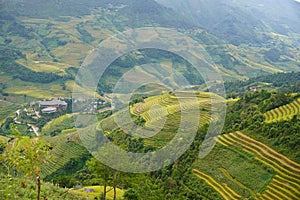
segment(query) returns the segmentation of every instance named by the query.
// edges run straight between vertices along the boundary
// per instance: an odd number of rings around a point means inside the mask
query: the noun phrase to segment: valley
[[[0,7],[0,199],[44,199],[171,200],[221,200],[244,199],[267,200],[300,200],[300,51],[299,3],[293,0],[270,1],[199,0],[195,1],[170,0],[92,0],[85,2],[78,0],[2,0]],[[164,28],[178,31],[198,44],[204,55],[193,55],[201,60],[201,66],[195,66],[176,53],[161,49],[141,48],[129,52],[117,58],[104,70],[95,87],[91,86],[95,80],[87,76],[87,84],[80,83],[80,71],[90,65],[97,67],[99,63],[89,57],[109,38],[120,38],[125,31],[138,29],[143,27]],[[190,45],[178,39],[171,38],[176,42],[178,52]],[[210,67],[216,70],[223,80],[206,81],[217,74],[206,70]],[[152,34],[145,33],[139,37],[151,43]],[[111,51],[122,50],[127,45],[111,46]],[[159,82],[147,83],[153,76]],[[129,95],[127,89],[138,85]],[[137,167],[147,165],[143,172]],[[109,159],[115,166],[103,162]],[[121,90],[116,89],[119,84],[123,84]],[[153,166],[159,162],[159,170]],[[161,36],[166,40],[172,36]],[[109,54],[100,56],[109,58]],[[162,156],[156,152],[164,152]]]

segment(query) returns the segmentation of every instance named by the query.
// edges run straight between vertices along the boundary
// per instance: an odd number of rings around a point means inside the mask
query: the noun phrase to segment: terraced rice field
[[[193,172],[197,177],[203,180],[212,187],[226,200],[232,200],[230,199],[236,200],[241,199],[242,196],[238,194],[233,190],[225,184],[221,184],[219,183],[210,176],[196,169],[194,169]]]
[[[275,171],[275,175],[272,180],[267,186],[265,190],[262,194],[255,194],[255,199],[261,199],[272,200],[276,199],[293,200],[300,199],[300,164],[291,160],[285,156],[277,152],[271,148],[264,144],[260,142],[255,140],[241,132],[232,133],[223,135],[218,137],[218,142],[223,145],[229,147],[233,147],[239,150],[239,149],[254,156],[256,160],[267,166],[271,168]]]
[[[130,108],[131,114],[142,117],[146,122],[144,128],[150,131],[156,131],[157,129],[157,134],[151,137],[144,139],[144,143],[146,146],[150,146],[159,148],[163,146],[173,138],[177,132],[180,124],[181,120],[194,121],[195,115],[193,112],[198,107],[200,111],[200,120],[199,127],[209,122],[217,117],[211,111],[211,98],[220,98],[209,93],[199,93],[192,95],[191,92],[182,91],[177,93],[178,95],[176,96],[168,93],[157,96],[149,97],[143,102],[137,104]],[[104,131],[108,134],[113,131],[119,128],[115,121],[116,117],[123,120],[122,124],[126,127],[129,121],[126,117],[121,117],[123,111],[119,111],[110,117],[103,120],[100,125]],[[182,119],[182,113],[183,113],[186,119]],[[197,124],[191,124],[194,127],[199,125]],[[161,124],[164,127],[160,127]]]
[[[293,118],[293,116],[294,116],[300,113],[300,98],[291,103],[277,108],[264,113],[265,121],[265,122],[269,123],[279,121],[285,120],[289,120]]]
[[[51,143],[53,147],[53,148],[50,153],[50,160],[45,163],[42,167],[42,168],[41,172],[44,177],[51,174],[59,169],[69,162],[71,158],[79,158],[86,154],[87,150],[79,143],[78,136],[75,132],[71,134],[66,134],[60,135],[53,137],[45,137],[45,139]],[[68,143],[68,137],[70,141]]]

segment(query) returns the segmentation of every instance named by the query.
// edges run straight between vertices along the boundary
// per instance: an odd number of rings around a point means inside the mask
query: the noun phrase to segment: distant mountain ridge
[[[138,19],[144,21],[145,19],[154,25],[157,24],[168,26],[184,27],[186,28],[194,26],[191,22],[175,12],[171,9],[163,6],[152,0],[145,0],[141,1],[137,0],[91,0],[87,1],[75,0],[10,0],[12,1],[5,0],[0,1],[0,10],[3,16],[6,14],[6,16],[23,17],[43,19],[58,19],[62,17],[78,17],[92,14],[95,9],[106,9],[110,11],[116,11],[128,16],[131,15],[131,25],[138,25]],[[148,19],[150,15],[152,19]]]
[[[247,0],[249,1],[226,0],[155,0],[165,6],[169,7],[182,14],[198,25],[208,30],[212,33],[217,35],[231,43],[237,45],[244,43],[260,43],[267,39],[262,36],[259,32],[270,31],[284,35],[288,35],[292,33],[296,33],[300,34],[300,4],[292,0]]]
[[[0,76],[3,95],[26,95],[39,98],[58,96],[68,96],[72,90],[75,76],[85,57],[106,38],[132,28],[147,27],[161,27],[174,28],[198,41],[206,50],[215,65],[219,68],[224,80],[241,80],[266,74],[279,72],[300,71],[300,35],[291,27],[297,27],[296,19],[291,19],[295,12],[285,17],[291,26],[284,26],[287,34],[275,30],[261,19],[262,14],[252,14],[262,10],[254,3],[258,0],[247,1],[248,8],[242,1],[225,0],[169,1],[172,5],[168,7],[156,2],[166,2],[166,0],[100,0],[83,1],[79,0],[0,0],[0,66],[1,72]],[[125,72],[132,67],[150,62],[169,62],[186,71],[185,75],[194,85],[201,84],[201,79],[191,70],[186,70],[176,58],[169,54],[164,54],[152,52],[152,56],[134,54],[130,56],[124,56],[125,60],[116,61],[111,71],[107,70],[105,75],[106,81],[100,83],[99,89],[111,88],[113,83]],[[271,20],[278,28],[282,27],[275,23],[278,17]],[[270,11],[272,15],[268,19],[277,14]],[[250,12],[251,8],[255,8],[253,13]]]

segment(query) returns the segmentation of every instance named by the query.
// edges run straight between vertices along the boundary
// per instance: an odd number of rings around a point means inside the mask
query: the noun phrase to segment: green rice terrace
[[[193,173],[212,187],[225,199],[263,199],[268,200],[279,199],[294,200],[300,198],[300,164],[293,161],[264,144],[252,138],[241,132],[220,135],[217,139],[218,145],[205,159],[195,163]],[[228,160],[223,158],[229,158]]]
[[[192,100],[192,93],[188,91],[179,91],[179,97],[177,97],[173,94],[167,93],[147,98],[141,102],[133,105],[130,109],[131,114],[142,118],[144,122],[145,127],[150,130],[156,130],[160,124],[160,123],[166,116],[167,118],[163,127],[158,133],[151,137],[144,139],[144,145],[151,147],[159,148],[163,146],[173,138],[176,133],[179,124],[181,119],[181,112],[185,112],[188,119],[185,120],[191,120],[194,116],[192,112],[189,116],[189,112],[196,106],[199,107],[200,113],[200,122],[199,120],[200,127],[211,122],[209,121],[216,119],[216,116],[211,108],[211,98],[222,100],[222,98],[214,94],[208,93],[196,93],[195,96],[198,100],[196,102]],[[121,114],[121,110],[113,115],[101,121],[100,125],[102,129],[108,135],[119,129],[117,125],[114,120],[117,115]]]
[[[266,124],[267,123],[275,122],[279,121],[284,120],[289,120],[293,118],[294,116],[299,114],[300,112],[300,98],[297,99],[291,103],[274,109],[269,111],[264,114]]]
[[[86,149],[80,143],[79,137],[77,133],[69,133],[67,134],[63,134],[53,137],[45,137],[46,140],[51,143],[52,147],[52,149],[50,153],[50,161],[46,162],[42,167],[42,174],[45,178],[48,175],[50,175],[58,170],[68,163],[72,158],[81,158],[88,153]]]

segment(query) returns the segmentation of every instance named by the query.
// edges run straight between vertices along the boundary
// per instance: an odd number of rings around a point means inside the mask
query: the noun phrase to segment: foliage
[[[31,138],[25,136],[21,136],[21,134],[11,123],[12,135],[14,138],[5,148],[4,154],[2,153],[0,161],[5,165],[9,176],[11,174],[11,170],[16,171],[20,177],[20,175],[31,178],[32,180],[36,180],[37,188],[37,199],[40,200],[41,188],[41,169],[42,165],[46,163],[49,159],[48,155],[50,147],[50,145],[40,138],[31,139]]]
[[[0,83],[0,91],[5,97],[7,87],[15,87],[16,79],[23,80],[22,84],[42,83],[57,84],[65,91],[67,87],[64,81],[76,78],[78,68],[74,67],[67,68],[70,63],[75,66],[83,61],[83,57],[73,58],[76,53],[72,52],[66,57],[72,57],[67,61],[57,52],[64,53],[71,49],[76,49],[81,56],[107,35],[131,28],[150,26],[175,27],[186,33],[190,33],[198,40],[202,41],[214,61],[230,79],[232,74],[241,79],[247,77],[267,73],[262,71],[276,68],[297,70],[299,66],[297,48],[298,43],[278,35],[272,39],[274,33],[258,33],[266,27],[258,18],[254,18],[242,10],[229,7],[228,14],[218,13],[217,19],[209,16],[217,12],[207,13],[206,5],[215,5],[207,1],[205,5],[195,7],[200,17],[192,23],[181,15],[151,0],[92,0],[84,2],[77,0],[58,1],[54,0],[15,0],[0,2],[0,66],[3,76],[13,78],[6,83]],[[32,155],[42,154],[49,147],[54,160],[43,164],[47,181],[53,181],[63,186],[71,187],[76,184],[106,186],[108,190],[110,186],[128,189],[124,195],[125,199],[145,199],[150,200],[173,199],[221,199],[220,195],[204,181],[192,174],[192,169],[198,162],[198,154],[208,126],[200,127],[195,140],[185,154],[173,164],[155,172],[135,175],[119,173],[90,158],[89,154],[80,142],[77,135],[67,130],[74,127],[73,119],[69,117],[56,119],[44,128],[44,133],[53,137],[46,137],[51,143],[50,147],[42,142],[43,138],[33,139],[21,136],[16,129],[10,130],[13,119],[13,114],[18,105],[1,102],[1,119],[5,119],[0,131],[1,135],[18,134],[9,141],[1,143],[0,150],[2,158],[9,167],[10,174],[26,174],[33,177],[39,171],[41,158]],[[299,145],[299,116],[295,115],[292,119],[266,124],[263,116],[265,112],[292,102],[295,98],[288,91],[299,92],[299,72],[297,73],[280,73],[272,75],[252,78],[246,81],[225,82],[227,94],[242,97],[238,102],[229,103],[224,133],[243,130],[257,140],[262,141],[278,151],[300,162]],[[167,61],[193,85],[203,84],[203,78],[186,60],[172,53],[161,50],[146,49],[130,53],[119,58],[106,70],[98,86],[98,93],[111,92],[116,81],[134,66],[150,63],[159,63]],[[152,138],[142,139],[133,137],[114,127],[114,115],[111,110],[96,114],[100,122],[108,128],[106,132],[109,139],[123,149],[133,152],[149,152],[161,147],[172,139],[178,127],[174,126],[180,121],[180,114],[176,108],[177,103],[168,98],[158,98],[161,104],[168,109],[168,119],[162,131]],[[254,181],[264,179],[268,180],[273,173],[267,168],[259,168],[254,158],[237,150],[216,148],[225,154],[216,154],[211,157],[211,165],[205,167],[212,172],[211,176],[218,176],[216,180],[226,174],[217,169],[213,169],[214,159],[218,159],[218,167],[236,168],[230,172],[237,178],[246,180],[246,184],[255,187],[261,186],[261,182],[255,185]],[[0,190],[4,189],[8,199],[35,199],[34,184],[26,179],[17,179],[3,176],[4,184],[0,184]],[[138,125],[145,126],[163,115],[159,110],[155,113],[148,112],[149,108],[157,102],[151,102],[139,107],[141,99],[131,101],[133,112],[133,119]],[[26,66],[36,60],[50,60],[57,64],[63,73],[49,73],[32,70]],[[41,197],[52,199],[80,199],[78,197],[46,184]],[[50,115],[43,115],[35,125],[41,128],[49,121],[71,111],[71,105],[66,111]],[[209,103],[199,105],[202,111],[200,120],[209,123],[211,118]],[[268,89],[282,91],[273,93],[264,91],[253,93],[246,93],[250,86],[258,86]],[[194,23],[198,23],[207,30],[194,29]],[[248,178],[250,174],[259,174],[257,179]],[[248,167],[245,174],[241,169],[246,162]],[[226,4],[217,2],[216,8],[227,6]],[[96,135],[97,142],[103,141],[102,136]],[[156,75],[150,68],[145,72]],[[227,45],[222,39],[237,46]],[[26,130],[21,125],[18,130]],[[281,24],[275,26],[280,29]],[[264,170],[269,171],[263,175]],[[283,34],[287,31],[283,28]],[[276,188],[276,182],[272,185]],[[28,120],[25,116],[23,120]]]
[[[37,194],[36,189],[36,182],[30,179],[22,177],[15,177],[7,176],[6,174],[0,173],[0,191],[1,199],[18,199],[29,200],[36,199]],[[53,184],[45,182],[42,182],[41,195],[42,199],[63,199],[82,200],[86,200],[88,199],[80,195],[75,194],[66,190],[53,185]]]
[[[248,91],[251,86],[259,86],[266,89],[273,90],[275,89],[285,93],[290,91],[293,92],[300,92],[300,72],[292,72],[288,73],[279,73],[263,76],[253,77],[246,81],[227,81],[224,83],[226,91],[230,98],[232,93],[236,93],[238,96],[242,96]]]
[[[263,140],[268,140],[267,144],[269,144],[276,149],[298,162],[300,162],[300,155],[299,151],[295,151],[295,149],[299,149],[300,147],[300,134],[299,130],[300,128],[299,124],[300,118],[296,116],[294,116],[292,120],[286,121],[281,121],[273,123],[267,123],[262,126],[259,126],[254,129],[253,132],[256,131],[255,135],[259,136],[259,138],[267,138]]]
[[[45,163],[42,167],[42,173],[44,177],[48,178],[55,177],[57,172],[58,174],[63,172],[57,170],[59,170],[64,167],[68,168],[70,164],[74,166],[72,167],[76,167],[80,168],[80,165],[82,165],[85,159],[89,158],[89,154],[85,147],[80,144],[79,136],[75,133],[71,133],[67,134],[61,134],[57,136],[53,137],[47,137],[45,138],[52,146],[51,150],[49,154],[52,158],[49,162]],[[82,161],[77,160],[78,158],[82,158]]]
[[[111,180],[114,182],[115,182],[114,177],[115,179],[115,176],[118,172],[103,164],[98,160],[94,158],[92,158],[87,162],[87,166],[89,170],[99,178],[101,178],[103,185],[103,192],[102,197],[100,196],[101,199],[106,199],[107,191],[107,186]],[[117,185],[113,186],[116,187],[116,186]]]
[[[192,173],[192,166],[198,157],[201,144],[205,136],[208,126],[204,125],[197,133],[195,139],[188,150],[173,164],[162,169],[156,172],[151,173],[151,177],[157,180],[158,188],[163,188],[163,199],[176,199],[179,197],[182,199],[221,199],[219,195],[213,189],[209,187],[203,182],[197,179]],[[141,196],[141,200],[147,197]],[[143,191],[138,194],[143,195]]]
[[[266,91],[260,91],[262,92],[248,93],[242,98],[236,102],[230,104],[228,107],[225,124],[224,128],[223,133],[228,133],[243,130],[256,139],[261,140],[279,152],[284,152],[284,154],[297,161],[299,161],[300,158],[298,153],[293,150],[299,148],[300,148],[298,138],[299,127],[297,123],[299,123],[299,119],[296,115],[292,120],[286,121],[281,121],[273,123],[265,123],[263,115],[265,111],[278,107],[287,103],[291,103],[294,99],[293,97],[287,94],[279,93],[270,93]]]
[[[72,193],[77,194],[79,194],[84,197],[89,197],[89,199],[102,199],[100,198],[99,198],[103,192],[103,186],[99,186],[95,185],[93,186],[86,186],[82,188],[77,190],[71,189]],[[114,198],[113,188],[112,187],[108,187],[107,200],[113,200]],[[118,199],[122,199],[124,192],[122,189],[117,188],[117,195]],[[84,192],[85,189],[92,189],[95,191],[90,193]]]
[[[14,122],[13,118],[9,117],[8,116],[3,124],[1,124],[0,134],[5,136],[6,135],[12,134],[11,133],[10,125],[13,123],[14,123]]]
[[[84,23],[79,23],[81,24],[78,24],[76,28],[78,29],[76,30],[80,33],[81,37],[81,40],[85,42],[86,43],[90,43],[94,41],[96,39],[94,38],[93,38],[91,34],[82,26],[83,24]]]
[[[288,103],[275,109],[269,111],[265,113],[264,112],[265,121],[268,122],[273,122],[285,120],[289,120],[293,118],[295,116],[299,114],[300,114],[300,99],[297,99],[292,102],[288,104]]]
[[[10,142],[5,149],[3,156],[4,161],[10,172],[10,169],[15,169],[20,174],[24,175],[33,179],[40,174],[41,166],[45,163],[47,159],[47,155],[49,151],[50,145],[44,141],[40,138],[36,139],[32,139],[26,136],[21,137],[21,133],[14,129],[13,135],[15,135],[15,139]]]
[[[238,151],[243,151],[250,155],[255,157],[255,160],[257,160],[263,164],[268,167],[266,171],[271,172],[268,168],[272,168],[274,170],[275,178],[270,181],[266,173],[259,177],[264,180],[257,182],[257,180],[253,181],[255,188],[259,182],[259,184],[270,182],[266,187],[260,187],[260,192],[258,193],[253,190],[253,186],[249,188],[249,184],[243,184],[250,180],[245,180],[239,185],[248,190],[253,198],[262,194],[265,196],[269,196],[292,199],[296,199],[300,196],[300,192],[293,192],[299,190],[299,185],[297,186],[300,180],[299,171],[299,164],[293,161],[264,144],[248,136],[241,132],[226,134],[218,137],[218,141],[225,146],[229,148],[233,148]],[[231,179],[235,176],[235,181],[244,179],[244,177],[237,178],[235,174],[231,175],[227,170],[224,174]],[[289,185],[282,187],[285,181],[281,181],[277,180],[275,184],[274,180],[278,178],[289,180]],[[274,184],[279,186],[277,186],[276,192],[271,188],[274,188]],[[255,170],[251,174],[259,172],[259,170]],[[249,169],[248,166],[244,170]],[[232,172],[236,174],[236,171]]]
[[[19,78],[20,80],[32,82],[43,83],[49,83],[61,79],[62,77],[54,73],[36,72],[27,68],[26,67],[19,64],[14,61],[2,61],[4,62],[0,62],[0,67],[2,71],[7,73],[13,75],[14,78]]]
[[[133,189],[131,189],[127,190],[124,194],[124,200],[139,200],[139,196],[137,192]]]

